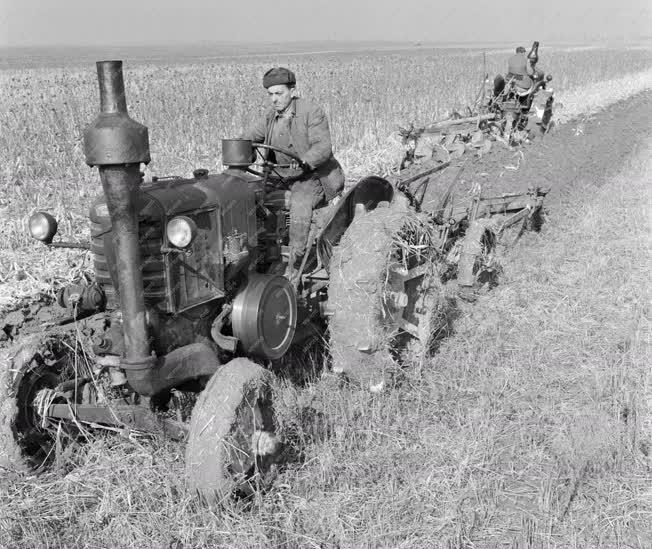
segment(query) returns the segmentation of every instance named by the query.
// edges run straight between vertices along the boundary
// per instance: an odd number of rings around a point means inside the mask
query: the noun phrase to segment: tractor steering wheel
[[[286,149],[271,145],[259,143],[252,143],[252,146],[260,158],[260,162],[252,162],[251,166],[259,166],[263,169],[259,171],[250,167],[246,168],[247,172],[262,178],[265,184],[269,182],[272,183],[279,183],[288,185],[293,182],[304,178],[306,172],[310,171],[309,166],[296,154]],[[267,159],[263,151],[268,151],[277,152],[287,156],[296,161],[304,173],[294,176],[282,176],[276,170],[279,168],[290,168],[291,164],[278,164]]]

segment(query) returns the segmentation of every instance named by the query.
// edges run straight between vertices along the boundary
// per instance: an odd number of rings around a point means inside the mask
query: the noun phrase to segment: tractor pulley
[[[297,322],[297,306],[295,290],[285,277],[255,274],[250,277],[246,286],[236,297],[233,303],[232,322],[233,332],[247,353],[270,359],[280,358],[287,351],[291,344],[294,336]]]

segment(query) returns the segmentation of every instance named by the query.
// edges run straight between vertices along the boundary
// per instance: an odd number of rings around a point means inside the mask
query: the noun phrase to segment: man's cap
[[[263,77],[263,87],[268,88],[271,86],[284,84],[290,86],[296,85],[296,78],[294,73],[288,69],[283,67],[274,67],[266,72]]]
[[[520,46],[516,48],[516,53],[525,53],[526,51],[525,47],[521,46]]]

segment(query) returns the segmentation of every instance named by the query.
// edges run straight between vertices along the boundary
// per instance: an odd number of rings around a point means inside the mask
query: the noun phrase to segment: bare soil
[[[583,182],[591,182],[598,187],[622,168],[622,161],[646,141],[652,122],[652,92],[648,91],[631,97],[591,116],[582,118],[553,128],[548,134],[536,137],[532,142],[516,148],[509,148],[495,141],[489,153],[482,157],[473,158],[466,155],[455,164],[431,179],[424,201],[424,209],[428,210],[436,205],[440,196],[454,178],[459,178],[455,190],[459,199],[475,185],[480,184],[484,195],[497,195],[502,193],[523,192],[533,186],[550,187],[551,191],[546,200],[546,209],[563,207],[567,202],[566,198],[574,185]],[[425,166],[413,166],[410,171],[400,176],[407,178],[412,172],[423,170]]]

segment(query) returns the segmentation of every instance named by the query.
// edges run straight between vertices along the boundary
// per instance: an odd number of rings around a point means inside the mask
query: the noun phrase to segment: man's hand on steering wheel
[[[267,181],[274,181],[289,184],[305,177],[305,173],[312,171],[312,167],[306,163],[294,152],[271,145],[259,143],[254,143],[253,147],[262,160],[260,163],[253,163],[251,164],[263,167],[263,173],[247,168],[250,173],[262,177]],[[280,164],[267,160],[267,156],[263,154],[263,151],[271,151],[283,154],[291,160],[288,164]],[[302,170],[301,174],[294,176],[281,176],[276,168],[291,168],[297,170]]]
[[[291,159],[289,166],[290,169],[296,170],[311,171],[311,169],[309,165],[304,162],[305,161],[295,159]]]

